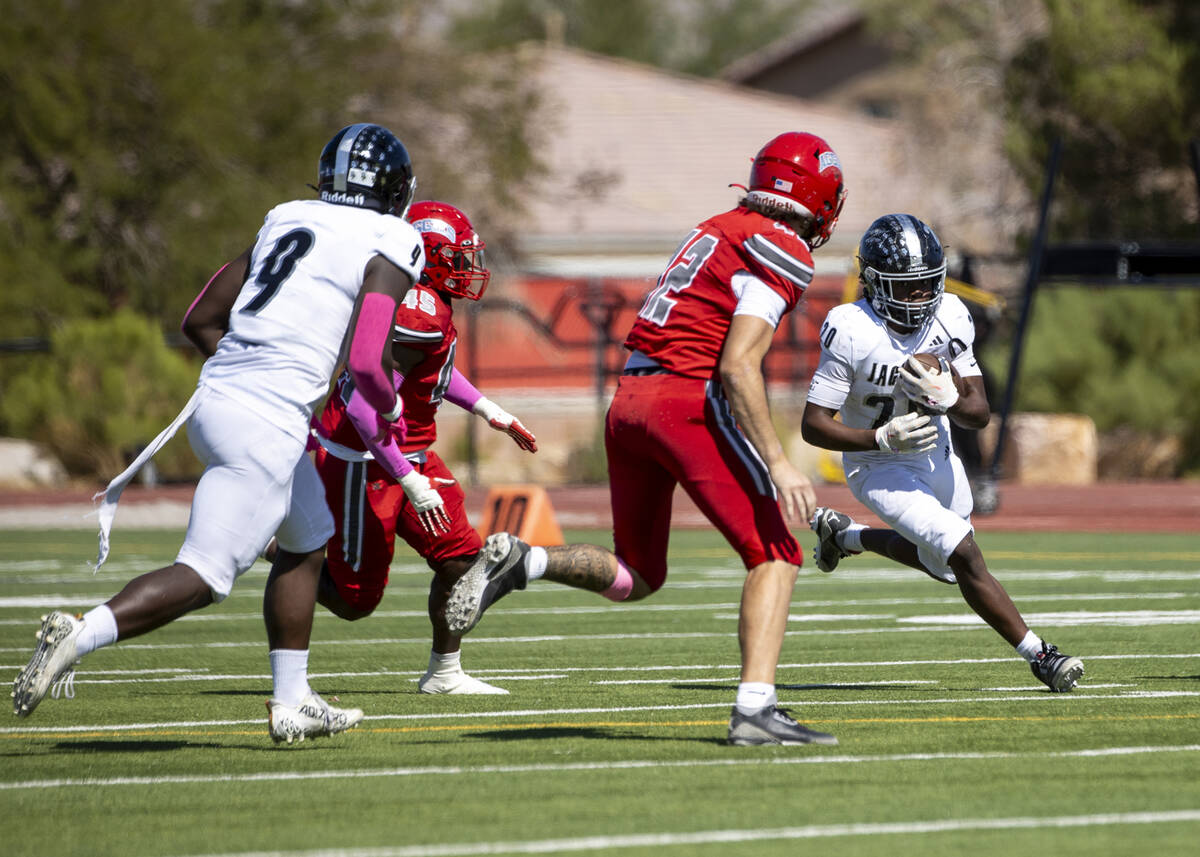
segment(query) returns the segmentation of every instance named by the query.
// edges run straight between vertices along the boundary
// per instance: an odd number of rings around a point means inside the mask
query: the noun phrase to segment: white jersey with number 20
[[[821,329],[821,358],[810,387],[807,401],[840,411],[842,422],[853,428],[877,428],[910,408],[910,403],[896,388],[899,369],[909,355],[926,352],[946,358],[963,377],[981,374],[973,351],[974,327],[968,309],[956,295],[945,294],[933,320],[923,328],[907,335],[899,334],[877,316],[865,299],[835,307],[829,312]],[[884,452],[849,452],[842,455],[848,469],[857,464],[894,461],[895,455]],[[944,416],[936,418],[940,432],[938,449],[929,456],[944,456],[949,443],[948,420]]]
[[[325,395],[337,362],[369,259],[383,255],[417,281],[425,262],[421,236],[403,218],[314,200],[283,203],[268,212],[253,249],[248,274],[231,313],[229,329],[203,367],[200,382],[218,390],[294,436],[304,438],[313,408]]]

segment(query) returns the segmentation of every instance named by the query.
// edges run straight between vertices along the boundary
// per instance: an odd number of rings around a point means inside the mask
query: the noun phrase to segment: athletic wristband
[[[389,412],[380,414],[383,420],[389,423],[394,422],[399,419],[403,412],[403,401],[399,395],[397,395],[393,409]]]
[[[490,422],[504,414],[504,410],[497,405],[490,399],[481,396],[472,409],[473,413],[481,417],[486,421]]]

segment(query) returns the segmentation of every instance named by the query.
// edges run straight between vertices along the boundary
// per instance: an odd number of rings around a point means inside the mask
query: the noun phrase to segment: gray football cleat
[[[1049,687],[1052,692],[1068,692],[1074,688],[1084,672],[1084,665],[1080,658],[1060,653],[1055,646],[1043,642],[1042,650],[1037,654],[1037,660],[1030,665],[1034,675]]]
[[[729,723],[728,743],[737,746],[768,745],[797,745],[806,744],[837,745],[838,741],[834,735],[810,729],[794,720],[785,710],[772,705],[750,715],[743,715],[734,705]]]
[[[12,695],[14,715],[27,718],[53,686],[58,697],[60,687],[67,697],[73,696],[73,667],[78,661],[76,642],[84,626],[82,619],[59,610],[42,617],[42,625],[36,636],[39,642],[31,659],[14,680]]]
[[[470,569],[456,582],[447,601],[445,613],[448,628],[453,634],[462,635],[468,633],[477,623],[486,609],[513,589],[525,589],[528,581],[524,560],[530,549],[529,545],[508,533],[502,532],[488,536],[484,549]]]

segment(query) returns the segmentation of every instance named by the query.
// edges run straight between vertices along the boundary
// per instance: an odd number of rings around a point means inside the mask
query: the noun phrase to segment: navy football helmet
[[[383,213],[404,217],[413,198],[416,182],[407,150],[397,137],[385,127],[374,124],[353,124],[338,131],[323,149],[319,160],[317,188],[322,201],[365,208]]]
[[[928,323],[937,311],[944,293],[946,269],[945,255],[939,239],[929,226],[911,214],[889,214],[876,219],[865,232],[860,242],[858,257],[864,294],[878,316],[903,331],[914,331]]]

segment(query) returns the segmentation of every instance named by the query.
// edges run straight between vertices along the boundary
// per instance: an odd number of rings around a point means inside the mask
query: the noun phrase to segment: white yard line
[[[1020,663],[1014,654],[1006,657],[851,661],[792,662],[778,664],[778,669],[803,669],[945,665],[1004,663]],[[553,673],[584,673],[588,672],[617,673],[738,670],[739,664],[679,664],[675,665],[624,665],[580,667],[555,665]],[[1087,660],[1171,660],[1200,658],[1200,652],[1192,653],[1155,653],[1089,654]],[[97,674],[172,672],[188,674],[196,673],[207,674],[208,668],[164,668],[141,670],[92,670],[83,667],[76,677]],[[376,675],[421,676],[425,670],[417,670],[309,673],[311,678],[333,678]],[[550,671],[543,668],[501,668],[472,669],[472,673],[494,677],[498,675],[545,674]],[[235,674],[233,678],[250,679],[271,678],[264,674]],[[14,664],[0,664],[0,669],[22,669],[26,663]],[[122,645],[114,651],[130,647]]]
[[[708,632],[663,632],[594,634],[562,634],[504,637],[471,637],[471,645],[496,644],[577,642],[582,641],[673,640],[727,638],[730,632],[720,631]],[[829,628],[786,631],[787,637],[928,633],[950,630],[965,632],[990,630],[984,623],[974,621],[972,616],[966,624],[958,614],[945,616],[938,624],[895,627],[883,627],[876,625],[854,628]],[[144,650],[156,650],[160,651],[184,649],[262,648],[262,639],[245,641],[190,642],[182,643],[121,643],[120,648],[127,651]],[[318,641],[318,647],[340,646],[429,645],[428,635],[400,638],[393,637],[358,639],[331,639]],[[1125,625],[1148,625],[1165,624],[1148,616],[1140,623],[1131,615]],[[31,652],[31,646],[0,647],[0,654]],[[1200,621],[1199,610],[1196,621]]]
[[[629,848],[692,847],[702,845],[814,839],[839,839],[849,837],[906,835],[989,830],[1032,830],[1050,828],[1084,828],[1119,825],[1189,823],[1200,821],[1200,810],[1172,811],[1065,816],[952,819],[901,822],[818,825],[769,829],[737,829],[617,835],[599,835],[571,838],[381,847],[347,848],[295,851],[247,852],[240,854],[224,854],[219,857],[472,857],[480,855],[565,853]]]
[[[246,681],[270,681],[273,677],[269,674],[203,674],[121,679],[94,679],[77,676],[74,680],[75,685],[148,684],[155,683],[180,682],[223,681],[233,680]],[[313,680],[330,678],[383,677],[391,676],[406,677],[409,681],[416,682],[424,671],[397,671],[377,670],[364,672],[308,673],[308,678]],[[538,674],[526,675],[510,675],[501,670],[496,670],[494,675],[489,675],[489,681],[523,681],[556,680],[567,678],[567,674],[544,671]]]
[[[933,705],[952,706],[973,705],[980,702],[1003,702],[1026,701],[1065,705],[1079,704],[1099,700],[1157,700],[1184,697],[1200,697],[1200,691],[1133,691],[1111,694],[1086,693],[1084,686],[1069,694],[1052,694],[1044,689],[1025,688],[1015,693],[995,696],[944,698],[825,700],[799,699],[781,699],[780,706],[801,709],[820,707],[857,706]],[[712,709],[728,710],[730,703],[726,702],[645,706],[501,710],[469,712],[432,712],[405,714],[366,715],[365,721],[491,720],[507,718],[550,717],[649,712],[667,712]],[[183,721],[63,726],[0,727],[0,734],[18,734],[22,735],[119,732],[238,725],[263,725],[263,718],[242,720]]]
[[[718,611],[737,611],[739,604],[727,602],[699,604],[667,604],[646,602],[620,607],[610,604],[552,607],[554,615],[596,615],[613,614],[618,610],[631,610],[638,613],[692,613],[713,611],[719,619],[737,618],[735,613]],[[791,611],[822,608],[889,607],[929,605],[963,606],[962,598],[956,595],[942,598],[882,598],[806,601],[792,601]],[[1075,593],[1056,595],[1024,595],[1019,598],[1022,605],[1053,601],[1073,603],[1102,602],[1172,600],[1197,597],[1195,593],[1168,592],[1164,593]],[[67,607],[87,608],[103,601],[103,597],[51,594],[0,597],[0,609],[47,610]],[[228,611],[217,610],[201,611],[182,617],[175,621],[192,623],[237,622],[262,623],[262,612]],[[424,619],[427,615],[427,610],[377,610],[371,614],[373,619]],[[504,613],[511,616],[546,616],[551,609],[547,606],[519,608],[505,602]],[[18,618],[0,618],[0,626],[22,627],[34,622],[33,616],[25,615]],[[320,609],[313,615],[316,620],[338,622],[339,617]],[[819,621],[813,614],[792,613],[789,621]],[[852,614],[824,614],[821,620],[827,617],[842,619],[852,618]],[[899,621],[914,621],[912,616]]]
[[[197,774],[92,778],[61,778],[0,783],[0,789],[7,791],[72,787],[94,787],[254,782],[403,777],[530,773],[557,773],[614,770],[791,765],[844,765],[941,761],[1011,760],[1059,758],[1090,758],[1167,753],[1194,753],[1200,750],[1200,744],[1177,745],[1111,747],[1055,752],[978,752],[857,755],[747,756],[735,758],[682,760],[669,761],[657,759],[591,762],[464,766],[423,766],[368,769],[341,769],[317,771],[279,771],[232,774]]]
[[[593,685],[635,685],[658,684],[685,684],[716,681],[723,682],[736,682],[740,680],[738,675],[720,676],[678,677],[672,678],[599,680],[589,681]],[[883,680],[881,681],[872,681],[837,683],[833,682],[801,685],[779,682],[776,687],[789,689],[842,688],[854,688],[870,686],[888,686],[931,685],[941,683],[935,680]],[[1029,688],[1018,688],[1023,692]]]
[[[862,598],[819,600],[795,600],[791,602],[791,610],[846,607],[890,607],[920,605],[963,605],[961,595],[943,597],[911,598]],[[1174,600],[1197,597],[1196,593],[1174,592],[1152,593],[1116,592],[1112,593],[1075,593],[1020,596],[1022,604],[1054,601],[1069,602],[1136,600],[1140,602],[1158,600]],[[690,604],[671,604],[649,601],[627,606],[639,612],[693,612],[727,610],[738,610],[737,602]],[[258,623],[262,621],[261,611],[249,612],[217,610],[200,611],[176,620],[190,622],[222,622],[245,621]],[[0,597],[0,607],[43,607],[47,609],[65,605],[64,600],[77,597],[51,594],[19,595],[19,599],[27,603],[10,605],[7,598]],[[555,615],[583,615],[612,613],[618,607],[606,603],[593,606],[564,606],[552,608]],[[376,610],[371,614],[374,619],[409,618],[424,618],[428,612],[423,610]],[[510,606],[506,601],[504,611],[508,615],[546,615],[549,608],[545,606],[524,608]],[[0,619],[0,626],[29,624],[30,618]],[[335,615],[319,610],[314,618],[325,620],[338,620]],[[94,604],[97,598],[89,598],[78,603]]]

